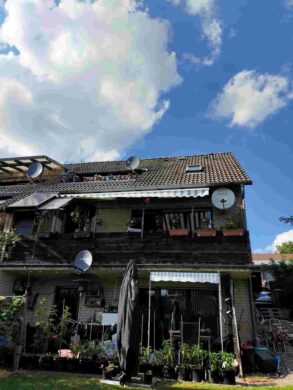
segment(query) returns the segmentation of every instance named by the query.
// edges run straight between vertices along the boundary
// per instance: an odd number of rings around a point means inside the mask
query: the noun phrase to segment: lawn
[[[0,389],[3,390],[100,390],[117,390],[117,387],[108,385],[100,384],[98,379],[94,377],[89,377],[67,374],[29,373],[13,374],[0,371]],[[233,386],[223,386],[208,384],[195,384],[186,382],[184,383],[165,382],[155,387],[160,390],[177,389],[187,389],[204,390],[211,389],[232,390]],[[276,390],[281,389],[293,389],[293,385],[287,386],[258,386],[257,389],[262,390],[267,390],[272,389]],[[246,390],[255,389],[255,387],[245,387]]]

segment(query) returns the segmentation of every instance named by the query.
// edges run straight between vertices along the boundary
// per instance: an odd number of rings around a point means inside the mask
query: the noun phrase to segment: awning
[[[136,191],[114,192],[92,193],[66,194],[60,194],[60,197],[73,198],[96,199],[103,199],[126,198],[175,198],[190,197],[194,198],[199,197],[203,197],[209,195],[209,188],[190,188],[188,189],[183,189],[161,190],[154,190]]]
[[[51,200],[37,209],[42,210],[55,210],[65,206],[66,205],[71,201],[71,199],[63,198],[56,198]]]
[[[195,273],[175,272],[151,272],[150,275],[150,280],[154,282],[162,281],[181,282],[204,283],[208,283],[219,284],[219,274],[217,273]]]
[[[35,193],[20,200],[8,206],[8,208],[26,208],[37,207],[58,195],[58,193],[46,192],[38,192],[40,193]]]

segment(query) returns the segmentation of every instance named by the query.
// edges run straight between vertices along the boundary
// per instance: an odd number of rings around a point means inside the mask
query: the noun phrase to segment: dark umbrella
[[[121,286],[119,300],[117,326],[117,341],[119,362],[121,370],[120,383],[124,383],[130,380],[133,372],[136,366],[138,355],[138,310],[137,306],[138,300],[138,291],[137,270],[136,265],[134,260],[130,260],[127,266]]]

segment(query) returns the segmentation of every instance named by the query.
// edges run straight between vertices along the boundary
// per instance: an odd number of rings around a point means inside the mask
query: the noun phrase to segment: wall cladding
[[[253,330],[252,325],[253,321],[251,313],[251,306],[249,290],[249,279],[243,280],[234,280],[234,289],[235,307],[238,326],[241,343],[249,341],[253,341]]]

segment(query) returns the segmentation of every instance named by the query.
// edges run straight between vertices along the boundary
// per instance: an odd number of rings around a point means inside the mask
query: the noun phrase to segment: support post
[[[218,290],[219,298],[219,320],[220,332],[221,348],[222,353],[224,349],[223,346],[223,311],[222,294],[221,278],[221,274],[219,273],[218,272],[219,278]]]
[[[149,285],[149,294],[148,311],[148,339],[147,346],[149,352],[150,346],[150,327],[151,323],[150,325],[151,315],[151,276],[150,274]]]
[[[144,226],[145,212],[145,208],[143,208],[142,211],[142,216],[141,231],[141,238],[143,238],[144,234]]]
[[[232,278],[230,278],[230,292],[231,296],[232,312],[234,325],[236,341],[236,355],[239,365],[239,376],[242,377],[243,377],[243,371],[241,357],[240,342],[238,329],[238,325],[237,320],[235,307],[234,290],[234,282]]]

